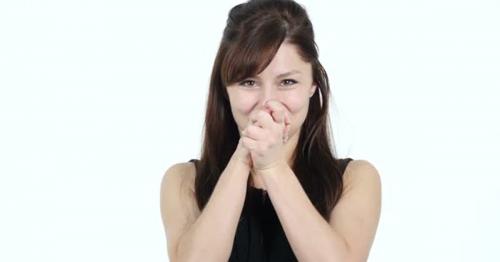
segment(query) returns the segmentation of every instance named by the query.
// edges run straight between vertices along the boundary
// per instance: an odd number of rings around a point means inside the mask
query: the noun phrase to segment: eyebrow
[[[280,74],[275,78],[279,78],[287,76],[294,74],[300,74],[302,73],[298,70],[291,70],[291,71]],[[256,76],[254,77],[260,79],[260,77]]]

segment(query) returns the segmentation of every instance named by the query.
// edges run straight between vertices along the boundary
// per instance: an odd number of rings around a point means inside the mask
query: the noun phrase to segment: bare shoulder
[[[181,162],[170,166],[164,174],[162,179],[160,192],[161,194],[161,202],[167,204],[167,200],[172,200],[189,207],[192,215],[196,215],[199,211],[196,204],[195,197],[195,190],[194,186],[196,170],[193,162]],[[162,212],[165,206],[162,204]]]
[[[356,159],[349,162],[346,168],[345,172],[343,176],[344,188],[346,194],[354,186],[361,184],[376,189],[381,187],[381,180],[380,175],[376,167],[370,162],[366,160],[362,159]]]
[[[194,192],[194,184],[195,172],[196,172],[195,168],[194,163],[190,162],[180,162],[182,163],[177,163],[169,167],[164,174],[161,185],[162,190],[166,189],[170,187],[177,187],[183,190],[188,190]]]
[[[196,201],[194,188],[195,168],[193,163],[189,162],[175,164],[168,168],[164,174],[161,182],[160,195],[160,207],[162,220],[167,238],[168,250],[169,256],[175,256],[175,249],[180,238],[183,234],[196,220],[200,213]]]

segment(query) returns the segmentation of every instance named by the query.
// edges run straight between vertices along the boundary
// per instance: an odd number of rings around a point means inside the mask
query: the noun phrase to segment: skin
[[[228,87],[228,92],[234,117],[240,130],[241,137],[240,141],[241,147],[247,151],[251,162],[251,177],[254,184],[258,187],[266,189],[290,244],[299,261],[366,261],[374,238],[380,214],[381,200],[381,184],[378,172],[372,164],[364,160],[356,160],[351,162],[346,169],[344,179],[344,190],[341,198],[336,206],[331,212],[329,221],[325,221],[313,206],[290,167],[292,153],[297,144],[300,129],[307,115],[310,97],[314,94],[316,87],[312,81],[311,65],[302,60],[294,46],[284,43],[268,67],[257,76]],[[298,74],[284,78],[277,75],[296,69]],[[291,139],[284,144],[281,138],[288,130]],[[299,84],[283,88],[288,83],[287,79],[296,80]]]
[[[373,242],[381,211],[381,183],[379,173],[372,164],[364,160],[354,160],[349,163],[343,176],[344,186],[342,195],[338,203],[331,212],[329,221],[325,221],[313,206],[290,167],[293,150],[297,144],[300,129],[306,117],[309,104],[309,98],[314,94],[316,87],[312,82],[311,66],[300,59],[294,46],[284,43],[270,64],[265,70],[242,85],[236,84],[227,87],[231,105],[232,112],[241,134],[239,143],[226,168],[221,175],[213,192],[202,213],[196,205],[194,187],[195,169],[193,163],[179,163],[169,168],[162,179],[160,201],[162,217],[166,231],[169,257],[171,261],[227,261],[232,249],[235,234],[245,198],[245,191],[249,172],[255,186],[266,189],[290,244],[299,261],[366,261]],[[282,77],[276,76],[293,69],[298,70],[299,74]],[[288,134],[290,139],[285,143],[282,138]],[[291,86],[287,79],[298,81]]]
[[[227,90],[230,102],[232,114],[239,129],[243,146],[246,151],[245,162],[250,163],[251,173],[251,183],[254,187],[266,189],[260,177],[256,176],[256,171],[266,169],[284,162],[292,165],[292,153],[297,145],[300,129],[306,118],[309,106],[309,102],[317,87],[313,81],[311,64],[304,61],[300,56],[295,45],[285,42],[280,47],[269,65],[259,74],[228,86]],[[288,137],[287,143],[283,143],[283,137]]]

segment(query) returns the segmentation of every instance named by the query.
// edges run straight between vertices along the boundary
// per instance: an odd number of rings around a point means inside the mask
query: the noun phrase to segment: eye
[[[292,79],[285,79],[284,81],[283,79],[283,83],[289,83],[284,85],[286,85],[290,86],[297,83],[298,82]]]
[[[250,87],[254,85],[255,83],[255,81],[253,80],[245,80],[239,83],[240,86]]]

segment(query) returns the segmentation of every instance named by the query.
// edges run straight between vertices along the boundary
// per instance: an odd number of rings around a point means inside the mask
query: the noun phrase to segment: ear
[[[312,97],[314,94],[317,88],[317,85],[315,84],[313,84],[310,89],[309,92],[309,97]]]

